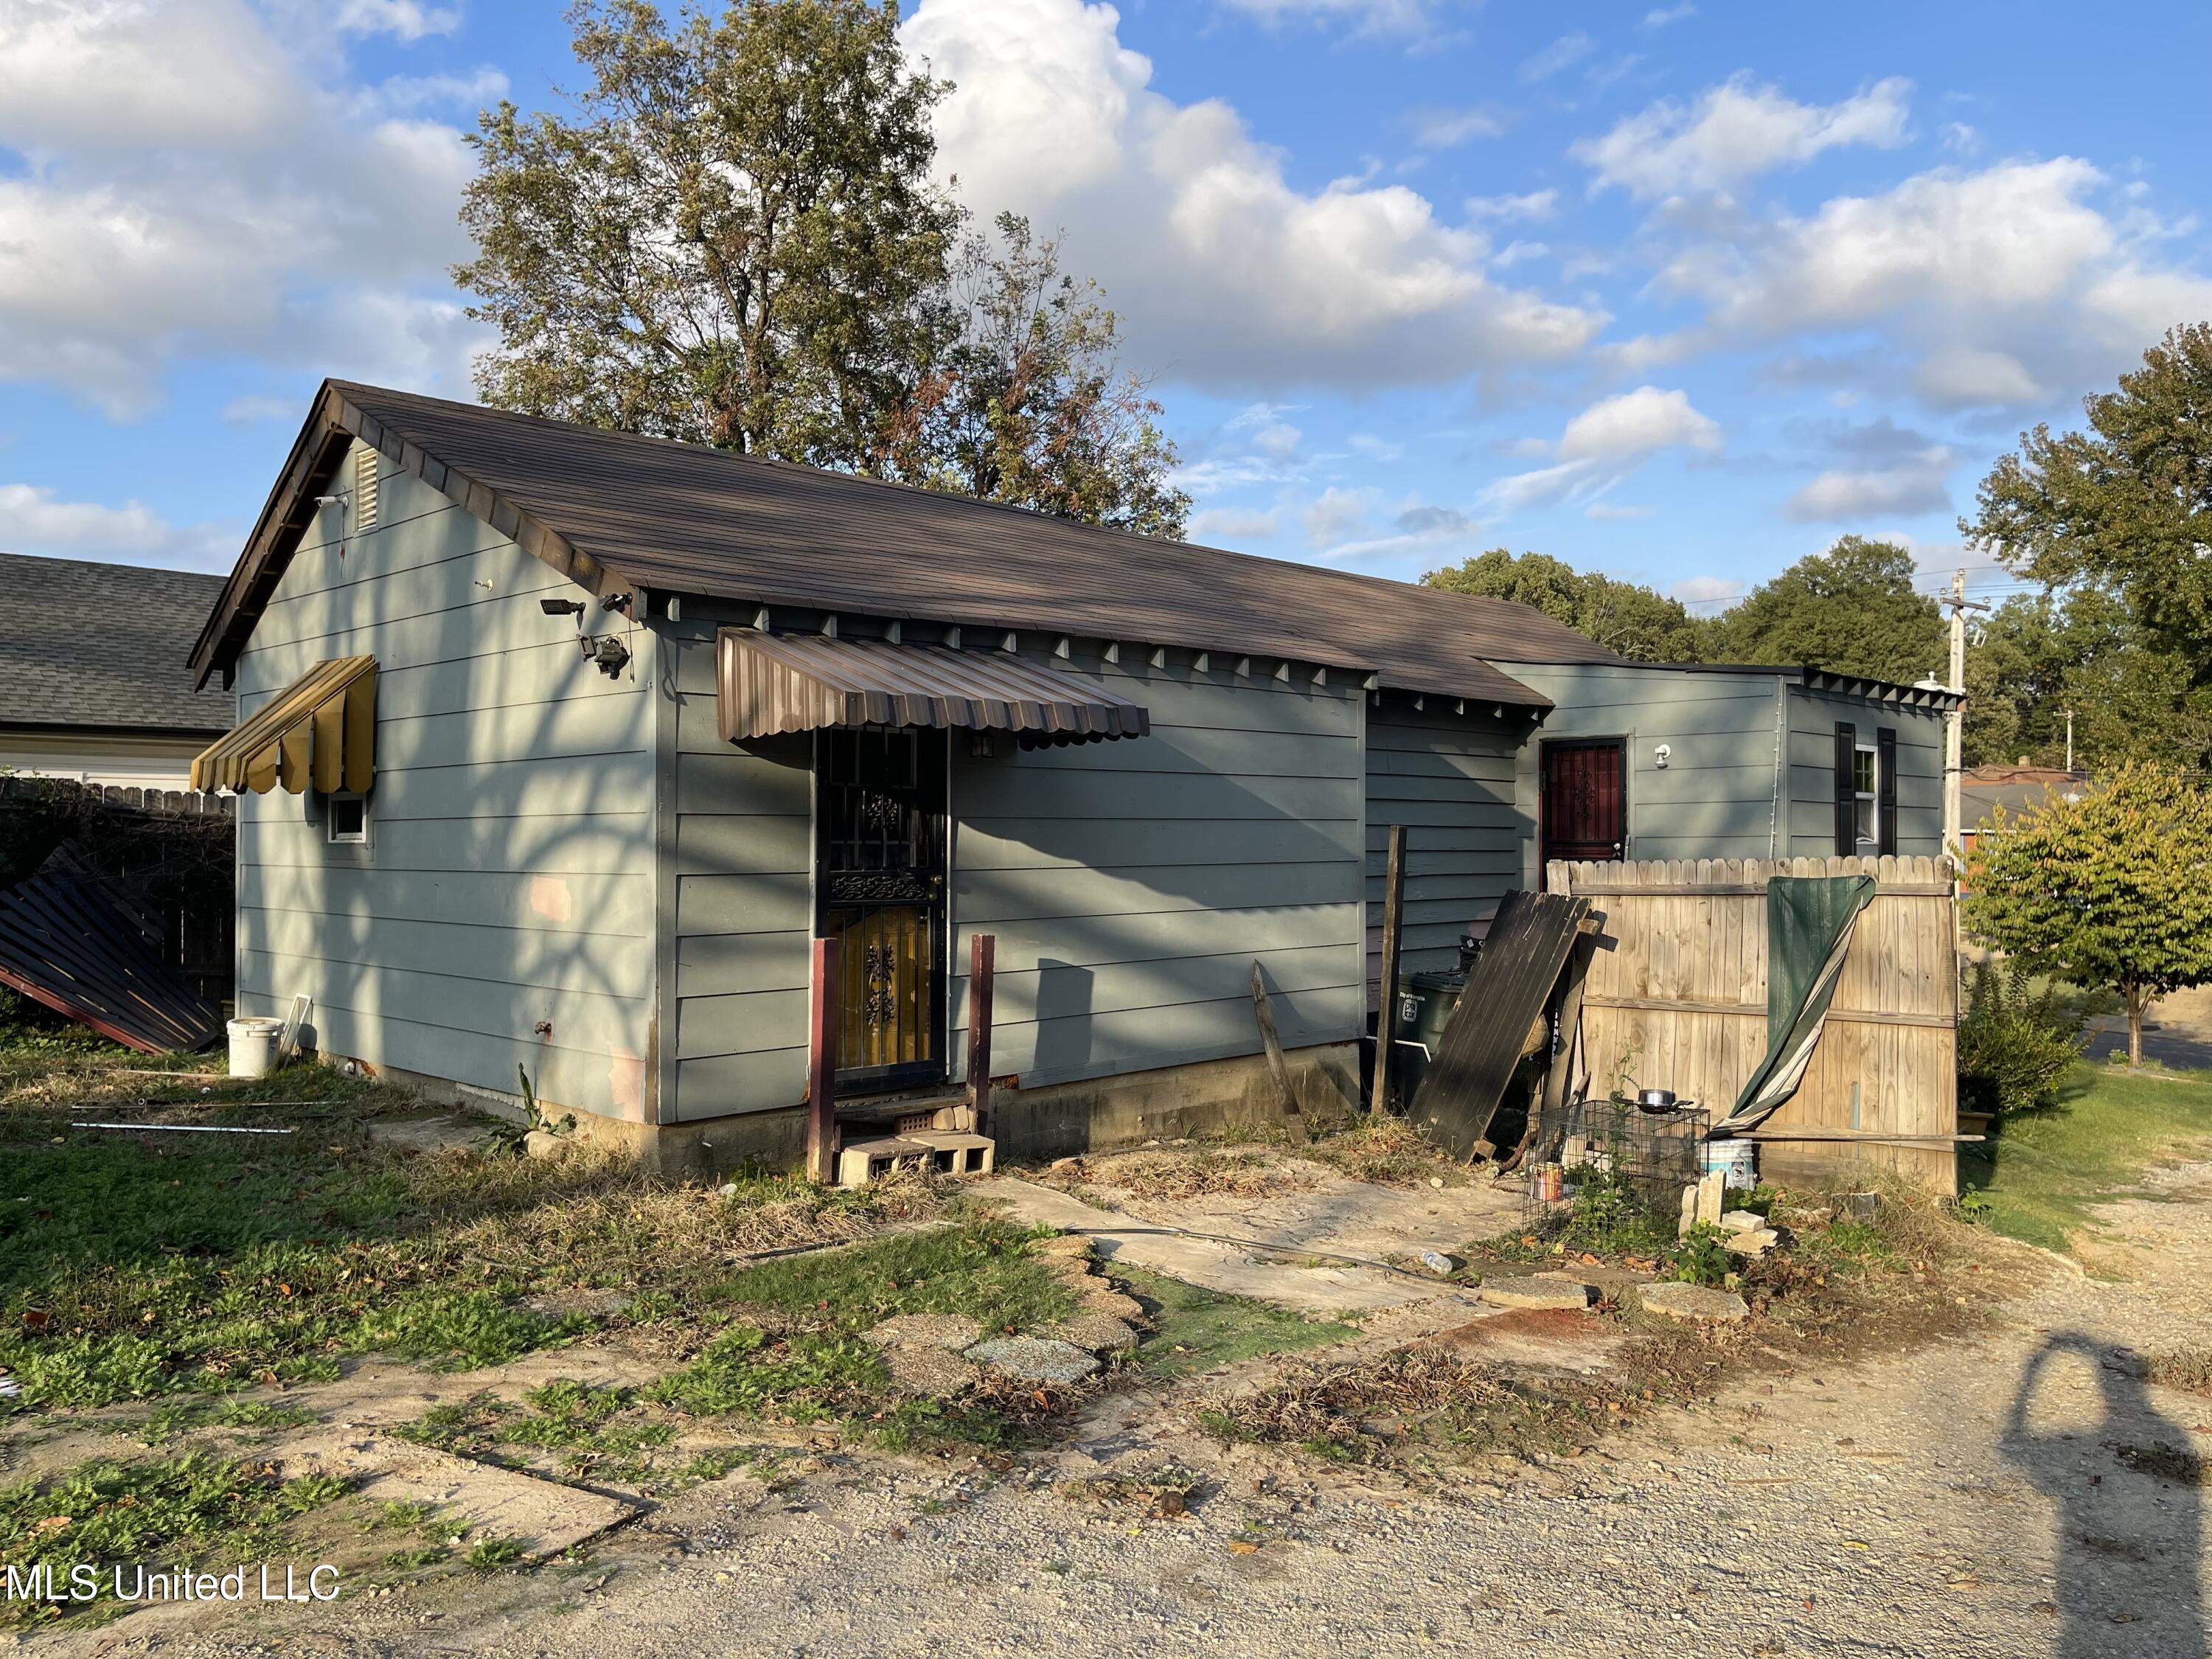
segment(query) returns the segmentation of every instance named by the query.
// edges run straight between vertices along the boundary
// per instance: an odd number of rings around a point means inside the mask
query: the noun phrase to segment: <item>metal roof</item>
[[[222,692],[198,690],[186,659],[195,637],[226,586],[222,577],[198,573],[17,555],[0,555],[0,726],[99,729],[197,735],[222,732],[233,719],[232,700]]]
[[[1614,662],[1614,654],[1528,607],[1350,573],[1096,528],[1013,507],[672,441],[564,423],[351,383],[327,380],[192,657],[203,677],[234,661],[313,512],[313,496],[355,434],[597,595],[646,588],[741,601],[1270,656],[1371,671],[1381,686],[1540,708],[1549,701],[1490,665],[1493,657]]]
[[[195,757],[191,769],[191,786],[197,790],[265,793],[280,783],[288,793],[302,793],[311,782],[319,792],[366,792],[374,783],[374,712],[377,662],[373,654],[320,660],[273,699]]]
[[[922,645],[763,634],[752,629],[723,629],[717,635],[717,699],[720,734],[726,741],[832,726],[880,725],[1007,731],[1026,746],[1048,746],[1146,735],[1151,727],[1145,708],[1101,692],[1080,681],[1006,653]]]

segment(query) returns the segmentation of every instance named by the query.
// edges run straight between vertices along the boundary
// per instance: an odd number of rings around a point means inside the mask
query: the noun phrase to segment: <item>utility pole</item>
[[[2066,722],[2065,759],[2065,770],[2069,775],[2073,773],[2075,766],[2074,753],[2074,714],[2070,708],[2063,710]]]
[[[1945,854],[1955,860],[1963,843],[1962,805],[1963,702],[1947,717],[1943,801]],[[1969,602],[1966,597],[1966,574],[1963,568],[1955,573],[1948,602],[1950,616],[1949,689],[1963,697],[1965,687],[1966,613],[1970,610],[1988,611],[1988,602]]]

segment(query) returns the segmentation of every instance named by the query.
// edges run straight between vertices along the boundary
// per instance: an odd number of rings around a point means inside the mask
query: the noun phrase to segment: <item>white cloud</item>
[[[1316,550],[1329,550],[1342,544],[1365,529],[1375,497],[1371,490],[1330,486],[1303,510],[1300,519],[1308,540]]]
[[[1390,463],[1401,459],[1406,453],[1405,444],[1368,434],[1353,434],[1347,439],[1347,445],[1352,452],[1365,459],[1380,463]]]
[[[473,110],[491,106],[507,95],[511,88],[507,76],[495,67],[483,65],[467,76],[447,75],[390,77],[378,85],[370,101],[374,106],[400,112],[410,112],[434,106],[457,106]]]
[[[1648,11],[1643,21],[1645,27],[1654,29],[1662,28],[1674,22],[1697,15],[1698,7],[1689,0],[1680,0],[1680,3]]]
[[[1722,433],[1717,423],[1692,407],[1686,393],[1645,386],[1595,404],[1569,421],[1556,450],[1562,460],[1591,459],[1645,454],[1662,448],[1684,447],[1714,452],[1722,447]]]
[[[1254,434],[1253,447],[1262,453],[1281,461],[1289,461],[1296,458],[1302,435],[1298,428],[1285,422],[1276,422],[1262,428]]]
[[[1969,173],[1944,167],[1911,176],[1881,195],[1835,197],[1808,217],[1784,216],[1679,243],[1662,265],[1656,289],[1705,303],[1704,325],[1658,342],[1630,343],[1650,357],[1759,339],[1870,330],[1879,346],[1854,349],[1832,365],[1844,376],[1877,381],[1901,358],[1911,390],[1931,407],[2025,407],[2110,378],[2172,325],[2212,314],[2212,279],[2161,263],[2170,228],[2130,204],[2116,218],[2095,200],[2109,182],[2087,161],[2062,156],[2045,161],[2011,161]]]
[[[1534,447],[1557,458],[1555,465],[1507,477],[1490,485],[1486,501],[1502,512],[1567,501],[1591,503],[1632,474],[1651,455],[1680,447],[1713,453],[1723,446],[1719,425],[1694,408],[1685,393],[1647,386],[1595,403],[1570,420],[1557,443]]]
[[[1558,191],[1550,189],[1524,194],[1470,198],[1464,204],[1468,217],[1492,222],[1541,221],[1552,217],[1557,207]]]
[[[1492,104],[1464,107],[1427,107],[1413,111],[1409,117],[1416,145],[1427,150],[1457,148],[1475,140],[1502,137],[1509,124],[1510,113]]]
[[[1890,519],[1949,512],[1952,505],[1946,479],[1954,455],[1948,447],[1936,447],[1900,465],[1867,471],[1826,471],[1791,496],[1784,508],[1785,516],[1796,522],[1861,523],[1870,519]]]
[[[1357,25],[1364,32],[1379,33],[1419,32],[1430,27],[1438,6],[1434,0],[1224,0],[1230,7],[1271,23],[1300,21],[1343,21]]]
[[[121,418],[154,407],[170,359],[239,353],[268,362],[456,387],[477,331],[459,327],[446,270],[468,246],[453,214],[472,161],[458,131],[431,120],[374,118],[357,93],[323,84],[305,48],[278,39],[262,15],[229,0],[26,0],[0,11],[0,142],[30,157],[30,166],[0,182],[0,379],[51,380]],[[414,15],[361,13],[361,24],[407,32]],[[361,325],[371,315],[394,325],[389,332]]]
[[[256,424],[269,421],[299,421],[304,417],[303,399],[261,394],[252,394],[234,398],[223,407],[221,417],[227,425],[240,426]]]
[[[52,489],[21,483],[0,483],[0,551],[207,569],[228,569],[235,554],[235,542],[231,533],[213,524],[179,527],[136,501],[117,507],[58,499]]]
[[[1635,505],[1620,505],[1595,501],[1584,508],[1584,517],[1596,522],[1647,520],[1656,516],[1656,509],[1649,506]]]
[[[343,0],[334,16],[337,27],[347,32],[368,34],[387,33],[409,43],[427,35],[451,33],[461,21],[457,9],[421,4],[419,0]]]
[[[1640,198],[1723,190],[1745,179],[1779,167],[1801,165],[1828,149],[1851,143],[1893,149],[1905,140],[1909,82],[1888,78],[1843,101],[1826,106],[1806,106],[1739,75],[1686,106],[1668,99],[1623,121],[1601,137],[1577,141],[1569,153],[1595,170],[1594,187],[1619,186]]]
[[[1190,525],[1191,538],[1198,543],[1219,545],[1273,538],[1280,529],[1280,515],[1273,511],[1257,512],[1228,508],[1208,508],[1193,514]]]
[[[1518,70],[1523,82],[1534,82],[1551,77],[1584,58],[1595,49],[1595,42],[1588,33],[1578,30],[1560,38],[1541,51],[1523,61]]]
[[[908,50],[957,87],[939,112],[940,164],[981,210],[1012,206],[1046,224],[1066,225],[1069,261],[1100,279],[1125,325],[1128,357],[1142,368],[1211,387],[1325,383],[1347,386],[1456,380],[1480,369],[1572,356],[1603,326],[1604,313],[1498,284],[1484,270],[1488,245],[1480,234],[1442,222],[1427,199],[1407,187],[1343,179],[1314,191],[1291,185],[1280,154],[1255,142],[1234,109],[1217,100],[1182,106],[1149,90],[1150,62],[1120,46],[1114,8],[1073,0],[925,0],[902,27]]]

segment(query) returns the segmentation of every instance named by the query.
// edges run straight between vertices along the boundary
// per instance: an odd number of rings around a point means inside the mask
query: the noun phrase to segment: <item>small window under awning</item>
[[[724,629],[718,633],[716,678],[719,728],[724,742],[833,726],[958,727],[1011,732],[1025,747],[1146,736],[1150,722],[1146,708],[1077,678],[1006,653],[957,649],[941,646],[763,634],[753,629]]]
[[[374,656],[356,656],[320,661],[267,704],[201,753],[191,764],[190,781],[193,790],[265,793],[280,783],[287,792],[298,794],[311,786],[320,793],[366,792],[374,781],[374,698],[377,664]]]

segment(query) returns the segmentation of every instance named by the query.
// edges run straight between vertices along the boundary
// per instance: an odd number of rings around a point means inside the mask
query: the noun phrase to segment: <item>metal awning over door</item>
[[[764,634],[754,629],[725,629],[718,633],[716,674],[719,728],[725,742],[830,727],[890,726],[956,727],[1010,732],[1025,747],[1140,737],[1150,731],[1146,709],[1075,678],[1002,653],[962,650],[941,646]]]
[[[320,793],[366,792],[373,784],[376,658],[356,656],[320,661],[264,707],[194,758],[190,780],[192,789],[264,793],[279,785],[295,795],[312,786]]]

